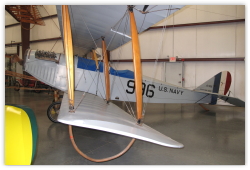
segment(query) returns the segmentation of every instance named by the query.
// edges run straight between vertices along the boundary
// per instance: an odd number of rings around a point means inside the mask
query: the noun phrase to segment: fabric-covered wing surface
[[[121,39],[122,37],[119,33],[114,36],[114,32],[111,31],[111,27],[117,26],[112,29],[122,33],[124,33],[124,29],[126,25],[126,19],[124,19],[121,25],[116,23],[122,18],[125,13],[127,9],[127,5],[70,5],[69,8],[72,28],[73,44],[74,48],[80,48],[86,53],[93,48],[96,48],[95,43],[101,48],[101,41],[96,41],[94,44],[93,40],[100,39],[101,35],[105,37],[105,42],[110,42],[111,38],[113,43],[109,44],[107,50],[113,50],[121,45]],[[135,15],[137,22],[137,30],[141,32],[165,18],[167,15],[167,13],[173,13],[185,6],[183,5],[150,5],[147,9],[153,9],[149,11],[157,11],[146,15],[141,13],[135,10]],[[62,33],[62,24],[61,5],[56,5],[58,19],[61,31]],[[142,10],[145,5],[136,5],[135,8]],[[124,38],[124,43],[125,43],[131,40],[128,38]],[[130,36],[131,35],[128,29],[125,33]],[[170,9],[168,8],[175,9],[170,11],[161,9]],[[93,37],[93,39],[89,34],[89,29]],[[87,29],[86,24],[88,27]]]
[[[65,92],[62,102],[59,115],[58,117],[58,121],[65,124],[104,131],[126,136],[150,142],[164,146],[176,148],[182,148],[184,145],[164,135],[144,124],[140,126],[136,124],[136,120],[131,116],[113,103],[106,104],[106,101],[97,96],[91,94],[78,91],[75,91],[75,105],[76,109],[74,113],[69,112],[68,96]]]

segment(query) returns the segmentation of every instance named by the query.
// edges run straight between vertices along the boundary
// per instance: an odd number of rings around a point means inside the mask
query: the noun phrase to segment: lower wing
[[[83,92],[79,91],[75,91],[75,113],[69,113],[68,95],[69,94],[65,93],[63,98],[58,119],[58,121],[65,124],[104,131],[126,136],[146,141],[164,146],[176,148],[182,148],[184,145],[164,135],[144,124],[140,125],[137,124],[137,120],[117,106],[111,102],[112,103],[107,104],[105,100],[104,100],[98,96]]]

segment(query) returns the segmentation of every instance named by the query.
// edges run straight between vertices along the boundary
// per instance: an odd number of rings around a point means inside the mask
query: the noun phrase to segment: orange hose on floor
[[[85,158],[91,161],[96,162],[104,162],[112,160],[117,158],[122,155],[127,151],[128,151],[135,141],[135,139],[132,139],[128,145],[124,150],[117,154],[113,156],[101,159],[96,159],[92,158],[81,152],[81,151],[77,146],[74,140],[74,138],[72,130],[72,126],[70,124],[69,127],[69,131],[70,139],[71,141],[73,146],[78,153]]]

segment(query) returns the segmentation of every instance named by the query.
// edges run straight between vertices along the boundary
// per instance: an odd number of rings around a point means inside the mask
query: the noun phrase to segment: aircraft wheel
[[[14,89],[15,91],[19,91],[20,89],[20,85],[17,81],[15,84],[15,88]]]
[[[35,93],[40,93],[42,91],[40,90],[35,90],[34,89]],[[40,88],[38,85],[37,88]]]
[[[50,120],[55,123],[58,123],[57,118],[59,114],[61,103],[62,102],[56,102],[52,103],[48,108],[47,111],[47,115]]]

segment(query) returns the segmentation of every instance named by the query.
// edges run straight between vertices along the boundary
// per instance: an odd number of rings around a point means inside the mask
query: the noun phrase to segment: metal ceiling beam
[[[35,24],[40,25],[45,25],[44,21],[41,18],[41,16],[39,10],[37,9],[37,5],[5,5],[5,10],[14,18],[19,22],[23,22]]]
[[[22,58],[24,58],[25,51],[29,48],[30,42],[29,44],[30,40],[30,23],[26,23],[22,22],[21,25],[21,32],[22,48]]]
[[[41,18],[43,20],[50,19],[56,17],[58,17],[56,13],[55,15],[46,16]],[[20,23],[14,23],[16,24],[5,25],[5,28],[13,27],[14,26],[20,25]]]
[[[52,38],[42,39],[36,40],[32,40],[28,42],[30,43],[42,42],[56,40],[60,40],[63,38],[61,37],[56,37]],[[10,46],[18,45],[22,45],[22,42],[18,42],[14,43],[11,43],[5,44],[5,47]]]
[[[147,29],[145,31],[153,29],[171,28],[181,27],[192,26],[208,25],[217,24],[231,23],[238,22],[245,22],[245,19],[237,19],[235,20],[230,20],[214,21],[208,22],[192,23],[182,24],[170,25],[160,26],[150,27]]]
[[[232,58],[178,58],[176,59],[177,63],[179,61],[186,61],[184,62],[189,61],[245,61],[245,57],[236,57]],[[133,62],[133,60],[131,59],[127,59],[123,60],[110,60],[110,62]],[[157,60],[155,59],[141,59],[141,62],[154,62]],[[161,62],[169,62],[169,59],[159,59],[156,61]]]

